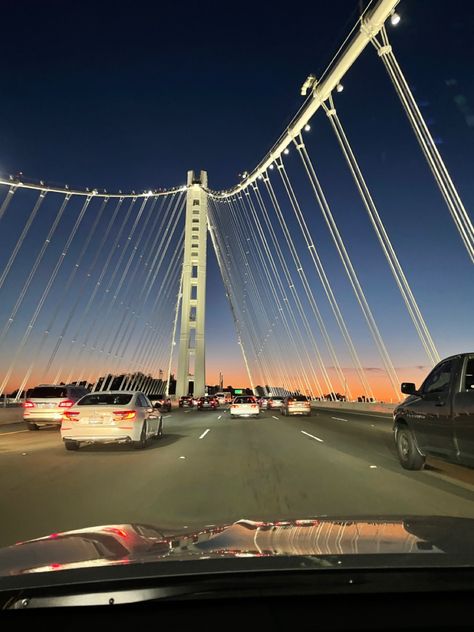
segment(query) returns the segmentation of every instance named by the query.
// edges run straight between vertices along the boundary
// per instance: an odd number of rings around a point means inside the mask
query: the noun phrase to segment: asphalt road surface
[[[329,410],[313,411],[313,417],[282,417],[279,411],[264,411],[259,419],[231,419],[223,408],[216,411],[177,410],[164,415],[165,437],[139,452],[125,445],[85,446],[77,452],[66,452],[57,430],[25,431],[21,423],[0,427],[0,546],[61,531],[101,525],[137,522],[157,525],[166,528],[193,528],[231,522],[242,518],[270,520],[323,516],[352,518],[374,516],[443,515],[474,517],[474,470],[433,462],[423,471],[411,472],[401,469],[393,445],[389,415]]]

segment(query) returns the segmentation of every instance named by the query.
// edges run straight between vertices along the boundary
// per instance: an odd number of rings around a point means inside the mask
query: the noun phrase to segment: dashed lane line
[[[306,435],[313,439],[314,439],[319,442],[324,443],[324,441],[322,439],[308,433],[304,431],[301,431],[301,433]]]
[[[335,417],[330,417],[334,420],[337,420],[346,422],[350,420],[348,420],[343,418]]]
[[[199,439],[203,439],[210,431],[210,428],[208,428],[199,438]]]

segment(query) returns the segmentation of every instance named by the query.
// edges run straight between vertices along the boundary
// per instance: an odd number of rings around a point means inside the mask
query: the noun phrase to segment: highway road
[[[282,417],[278,411],[264,411],[259,419],[230,420],[223,408],[216,411],[176,410],[164,415],[165,437],[140,452],[125,445],[85,446],[77,452],[66,452],[56,429],[27,432],[20,423],[0,427],[0,546],[61,531],[99,525],[138,522],[158,525],[164,528],[192,528],[231,522],[243,518],[269,520],[322,516],[339,517],[433,515],[474,516],[474,470],[436,463],[419,472],[407,472],[399,465],[392,441],[389,415],[318,409],[311,417]]]

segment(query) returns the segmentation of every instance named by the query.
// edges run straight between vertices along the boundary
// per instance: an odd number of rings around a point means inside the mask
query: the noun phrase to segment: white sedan
[[[229,412],[231,418],[240,417],[258,417],[260,412],[260,408],[255,397],[247,396],[241,396],[239,397],[235,397],[230,406]]]
[[[135,449],[143,449],[150,439],[160,439],[163,435],[163,422],[161,414],[154,408],[146,396],[140,392],[108,391],[91,393],[83,397],[73,406],[64,412],[61,427],[61,436],[67,450],[78,450],[81,443],[131,443]]]

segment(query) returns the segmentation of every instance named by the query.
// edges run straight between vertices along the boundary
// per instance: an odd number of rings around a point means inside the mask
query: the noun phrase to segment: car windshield
[[[13,578],[20,593],[26,585],[54,586],[69,578],[94,580],[185,573],[275,570],[294,565],[303,574],[329,568],[347,571],[340,593],[366,590],[350,569],[410,567],[474,567],[474,7],[465,0],[341,0],[278,4],[147,2],[125,5],[103,0],[90,9],[80,2],[1,2],[0,197],[0,605],[3,578]],[[391,612],[412,609],[396,598]],[[325,577],[325,595],[338,588]],[[247,574],[241,586],[253,592]]]
[[[89,406],[112,405],[118,405],[125,406],[131,402],[133,395],[131,394],[107,393],[98,393],[85,396],[77,402],[77,406]]]
[[[27,394],[27,398],[63,398],[67,396],[67,389],[61,386],[57,387],[53,386],[45,386],[43,387],[37,387],[29,390]]]

